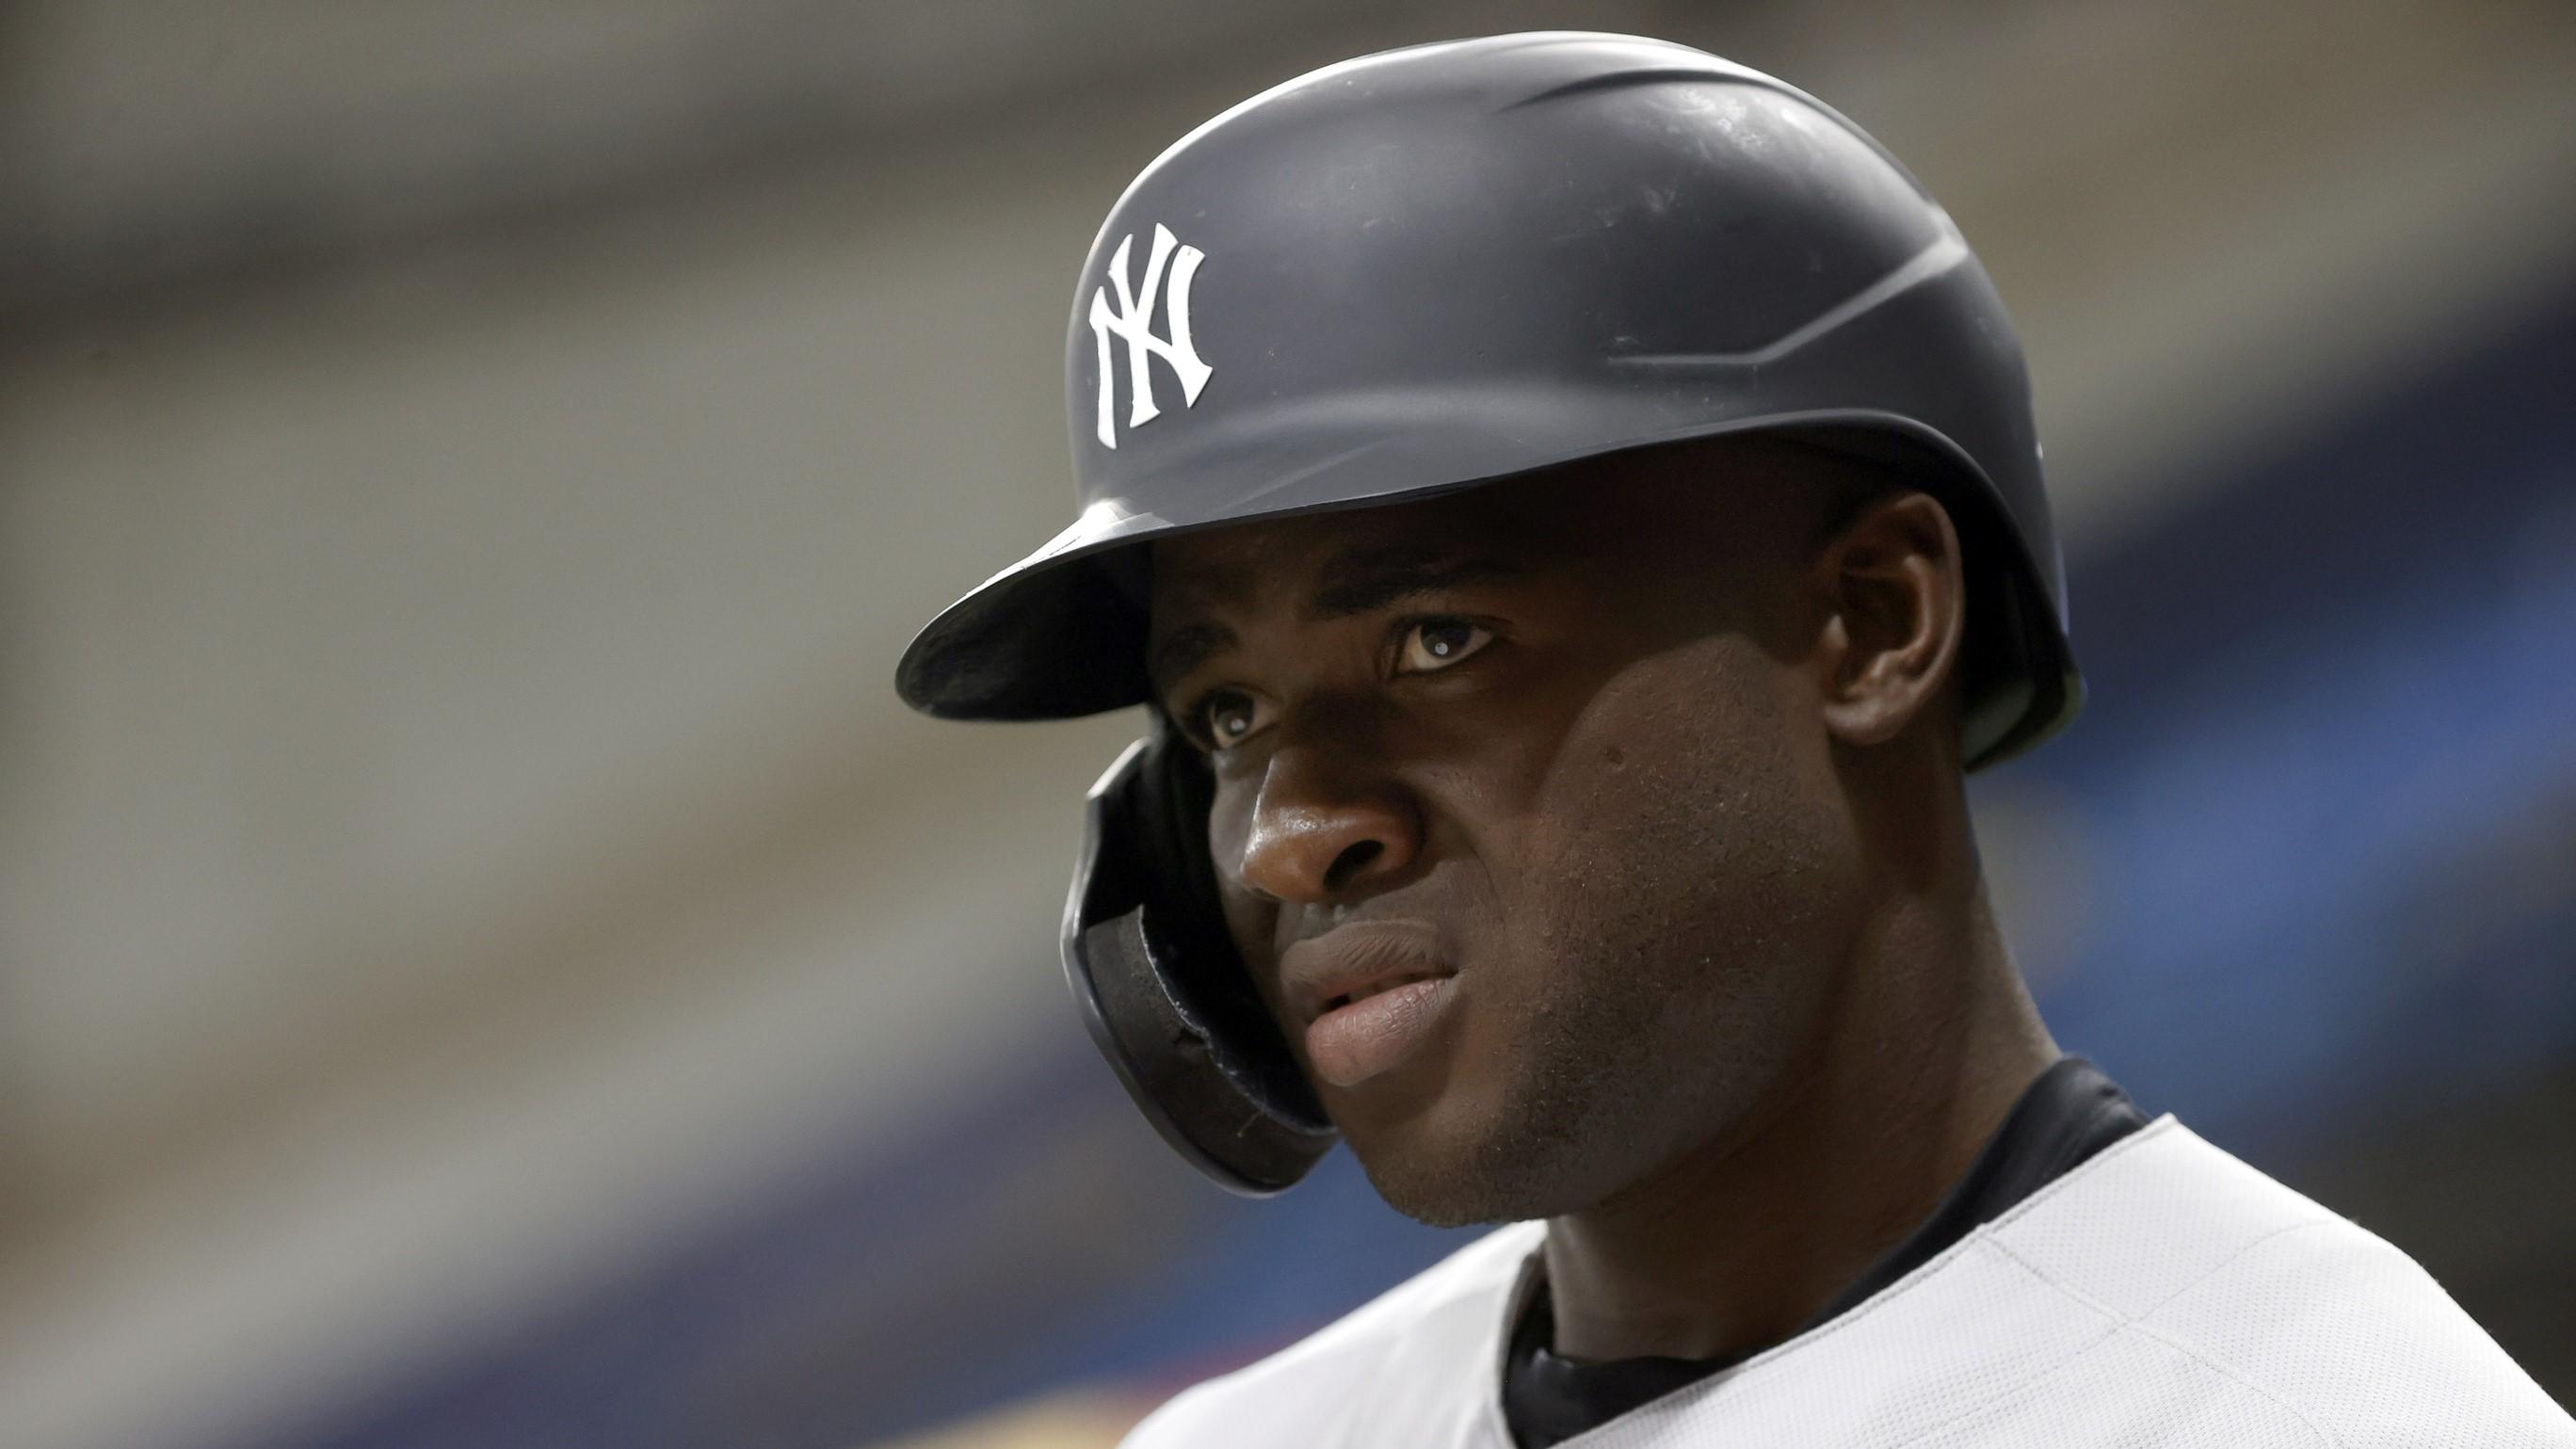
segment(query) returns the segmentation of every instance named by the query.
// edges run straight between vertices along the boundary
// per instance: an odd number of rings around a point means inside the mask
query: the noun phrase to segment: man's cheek
[[[1258,902],[1237,890],[1220,889],[1220,906],[1227,933],[1247,966],[1257,966],[1266,961],[1270,954],[1268,913],[1260,910]]]

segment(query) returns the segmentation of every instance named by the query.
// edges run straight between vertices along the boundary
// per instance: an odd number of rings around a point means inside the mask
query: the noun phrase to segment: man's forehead
[[[1148,649],[1148,673],[1158,691],[1238,642],[1226,619],[1287,609],[1309,624],[1366,614],[1427,592],[1523,576],[1551,561],[1526,530],[1511,526],[1511,510],[1461,496],[1382,508],[1272,520],[1154,543],[1153,640]]]

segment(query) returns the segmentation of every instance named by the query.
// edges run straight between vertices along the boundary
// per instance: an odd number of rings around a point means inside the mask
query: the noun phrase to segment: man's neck
[[[1559,1356],[1590,1361],[1646,1356],[1717,1358],[1753,1352],[1787,1338],[1934,1209],[2002,1122],[2019,1096],[2058,1056],[1995,932],[1980,895],[1949,924],[1936,924],[1924,901],[1891,912],[1861,937],[1860,953],[1934,952],[1951,958],[1938,970],[1875,970],[1867,954],[1853,963],[1856,988],[1813,1058],[1799,1064],[1758,1119],[1600,1205],[1551,1220],[1544,1254]]]

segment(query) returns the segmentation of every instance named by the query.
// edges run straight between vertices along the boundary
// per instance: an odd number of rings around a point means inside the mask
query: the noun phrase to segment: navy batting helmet
[[[1669,42],[1553,32],[1414,47],[1326,67],[1252,98],[1199,127],[1146,168],[1114,206],[1080,274],[1067,345],[1068,402],[1081,513],[1071,527],[934,618],[899,662],[898,690],[916,708],[950,719],[1058,719],[1147,702],[1145,542],[1257,519],[1410,500],[1609,452],[1761,430],[1892,463],[1946,504],[1965,539],[1972,585],[1964,657],[1965,755],[1971,769],[2027,748],[2071,720],[2082,694],[2064,633],[2063,584],[2019,346],[1994,287],[1945,213],[1886,151],[1827,106],[1769,76]],[[1160,716],[1097,784],[1062,935],[1066,970],[1096,1039],[1148,1117],[1190,1161],[1236,1191],[1273,1192],[1302,1177],[1334,1135],[1224,934],[1207,847],[1208,775]]]

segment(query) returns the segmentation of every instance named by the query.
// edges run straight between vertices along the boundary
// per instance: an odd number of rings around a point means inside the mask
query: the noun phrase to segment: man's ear
[[[1874,500],[1827,540],[1816,559],[1814,580],[1826,613],[1819,652],[1825,723],[1836,740],[1852,746],[1883,745],[1937,706],[1958,667],[1964,608],[1964,584],[1959,537],[1946,510],[1926,493],[1899,492]]]

